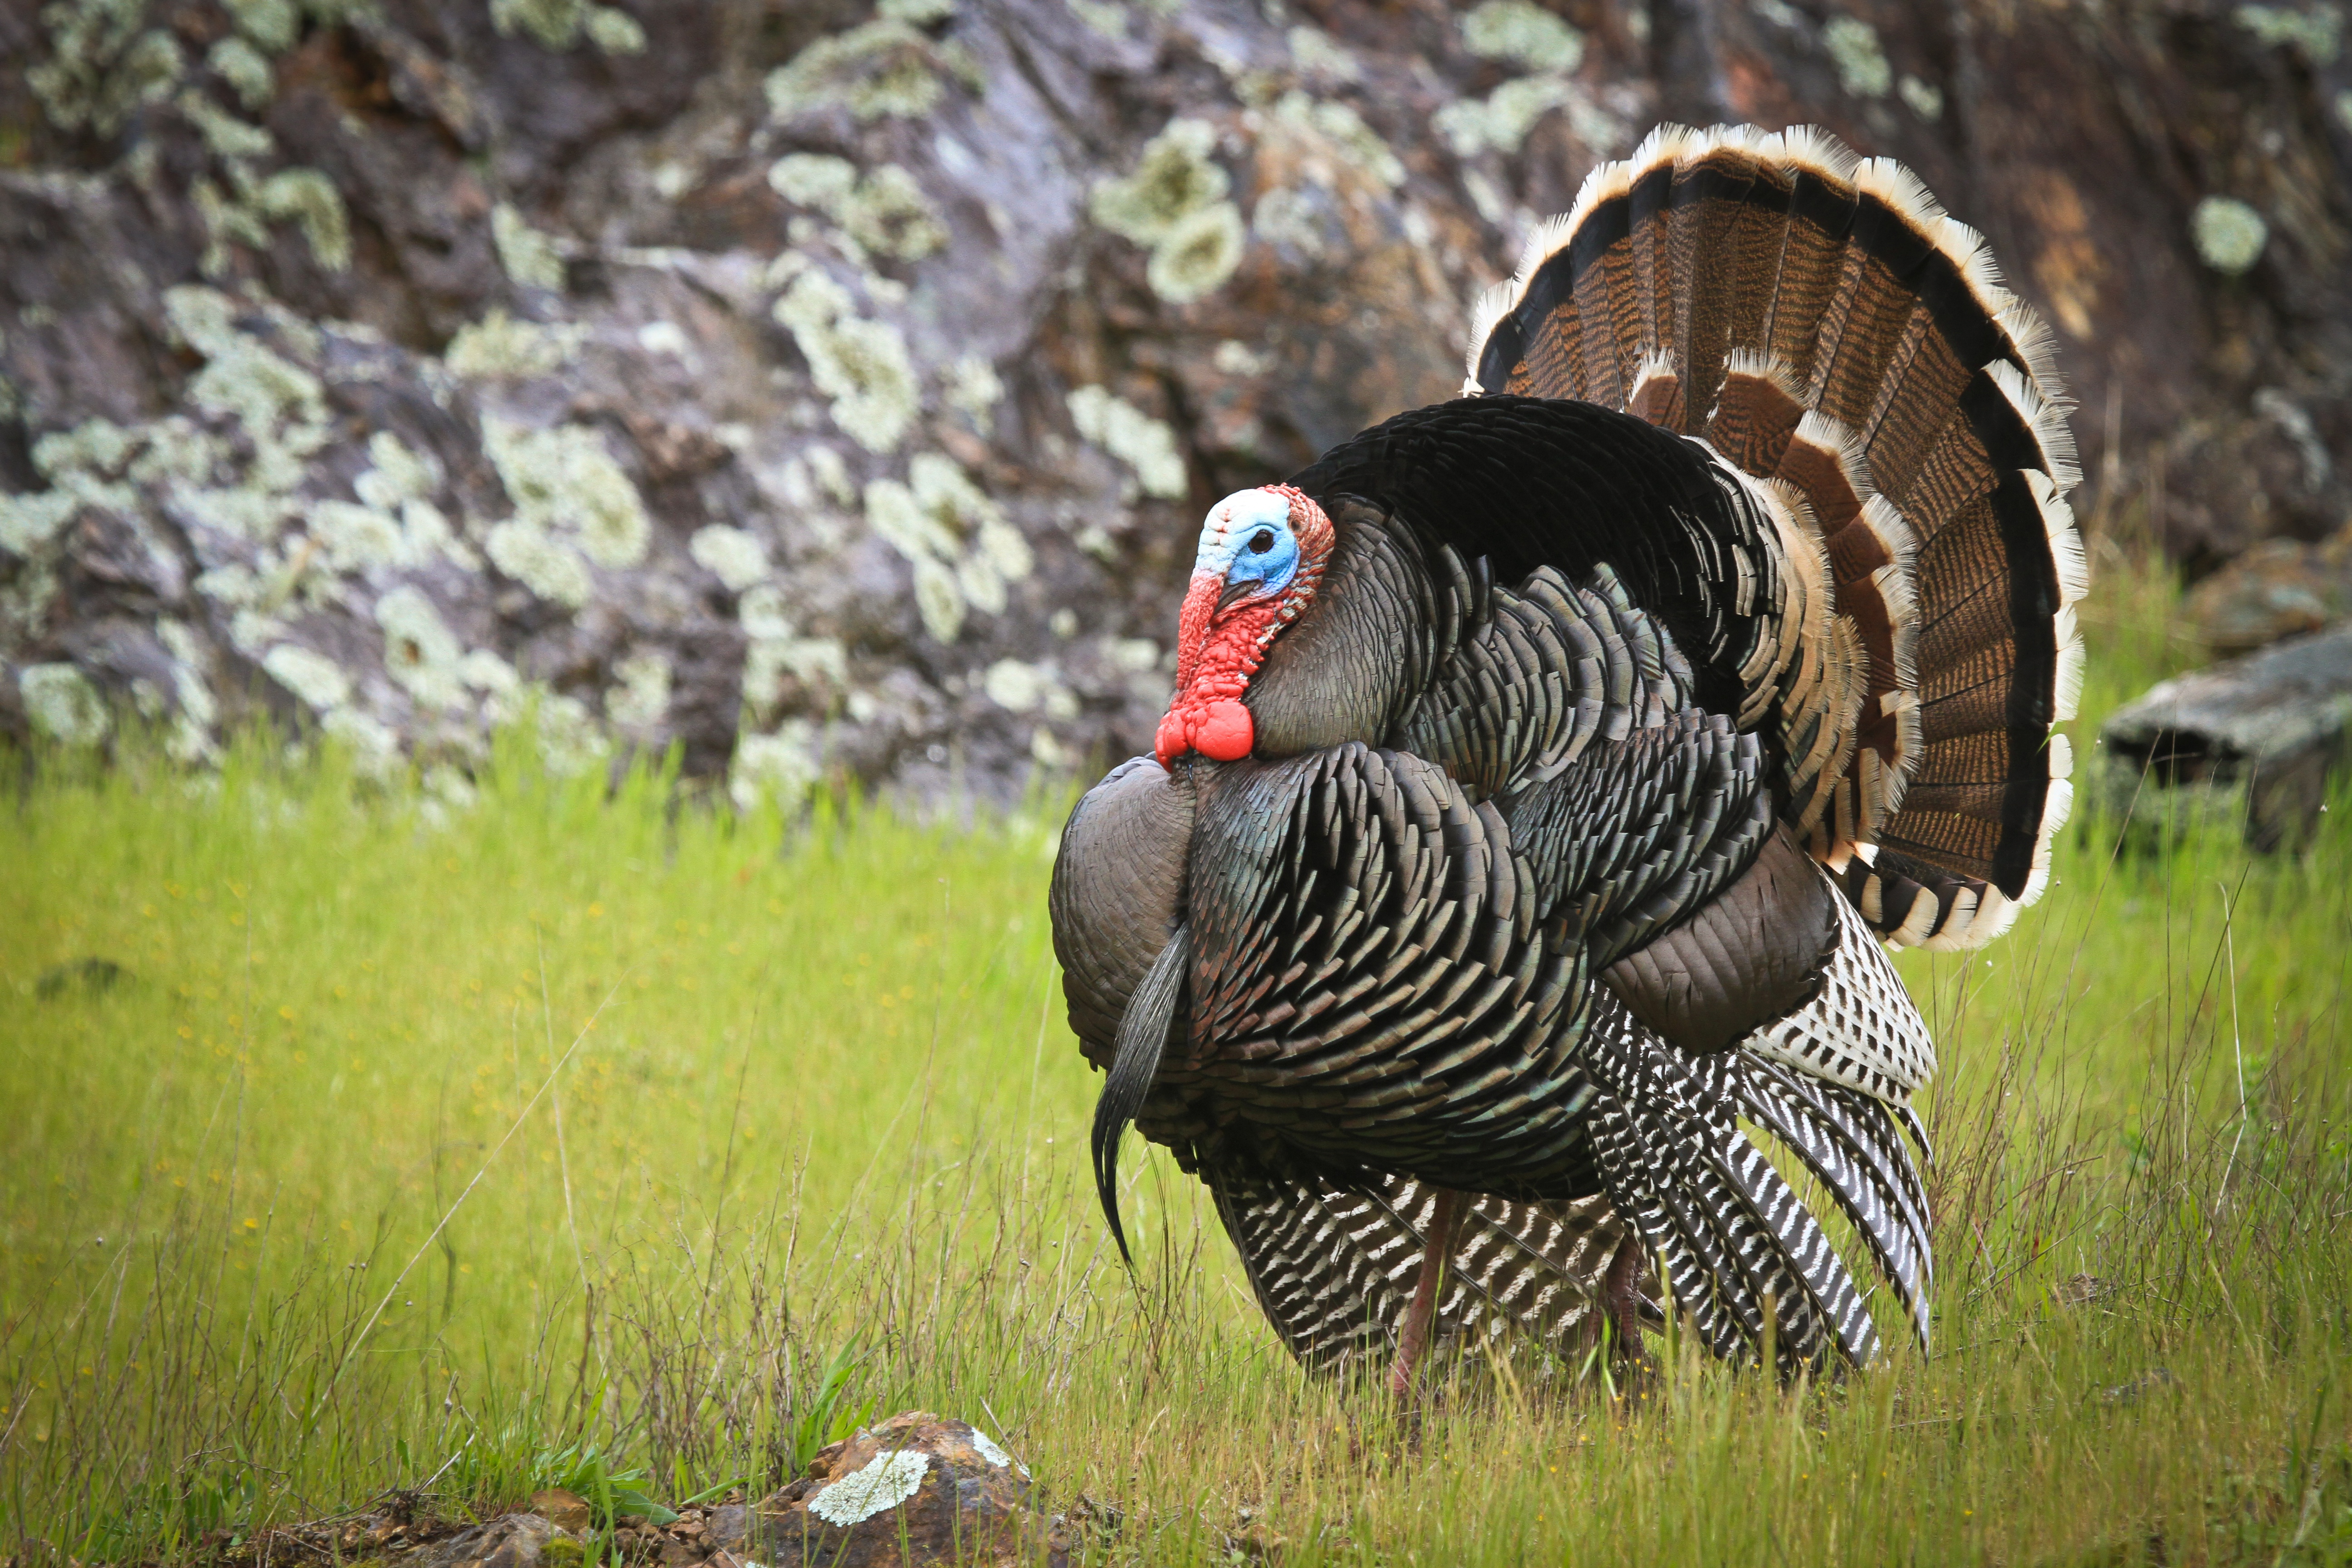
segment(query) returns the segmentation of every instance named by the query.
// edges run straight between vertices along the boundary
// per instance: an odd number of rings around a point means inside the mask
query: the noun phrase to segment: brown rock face
[[[88,25],[79,5],[0,7],[0,731],[96,744],[143,713],[194,763],[252,714],[334,736],[375,767],[414,757],[454,799],[494,725],[531,716],[552,766],[667,747],[746,801],[841,775],[934,795],[959,782],[1010,799],[1028,778],[1143,750],[1165,697],[1175,605],[1201,515],[1227,490],[1283,475],[1365,425],[1455,390],[1470,305],[1599,159],[1623,156],[1659,118],[1822,123],[1863,153],[1897,157],[1994,244],[2013,281],[2052,323],[2078,395],[2090,526],[2223,554],[2266,537],[2319,538],[2352,515],[2352,58],[2318,0],[2246,5],[2196,0],[1496,0],[1259,5],[1245,0],[734,0],[266,5],[131,0]]]
[[[908,1568],[937,1563],[1060,1563],[1067,1551],[1049,1538],[1052,1527],[1034,1503],[1027,1472],[992,1441],[965,1423],[909,1411],[824,1450],[805,1476],[751,1509],[748,1550],[754,1558],[772,1563],[823,1563],[845,1568]]]
[[[544,1518],[557,1530],[576,1534],[587,1531],[593,1522],[592,1510],[588,1503],[575,1494],[562,1489],[546,1489],[534,1493],[530,1500],[532,1511]]]
[[[460,1533],[427,1549],[422,1560],[428,1568],[540,1568],[550,1542],[559,1536],[555,1526],[539,1514],[524,1513],[505,1516]]]
[[[2182,608],[2200,640],[2218,653],[2244,652],[2300,634],[2318,630],[2339,619],[2352,618],[2352,522],[2316,545],[2293,540],[2270,540],[2250,549],[2192,589]]]

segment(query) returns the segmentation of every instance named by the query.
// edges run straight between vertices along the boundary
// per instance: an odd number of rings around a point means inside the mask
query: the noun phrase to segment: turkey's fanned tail
[[[2074,606],[2087,587],[2085,556],[2063,494],[2079,478],[2045,327],[2003,285],[1980,236],[1948,217],[1909,172],[1885,159],[1862,160],[1818,131],[1664,127],[1626,161],[1596,168],[1567,217],[1537,232],[1513,280],[1480,303],[1465,391],[1589,400],[1707,443],[1769,520],[1778,545],[1780,651],[1757,663],[1742,722],[1776,721],[1783,746],[1788,818],[1875,930],[1900,944],[1974,948],[1999,934],[2046,881],[2049,841],[2071,804],[2071,751],[2051,726],[2072,718],[2082,674]],[[1799,599],[1826,600],[1826,622]]]

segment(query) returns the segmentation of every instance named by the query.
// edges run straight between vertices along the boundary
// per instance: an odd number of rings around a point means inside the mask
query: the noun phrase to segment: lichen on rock
[[[1097,184],[1089,206],[1096,222],[1139,245],[1155,247],[1184,218],[1223,199],[1231,186],[1230,175],[1209,156],[1216,142],[1215,127],[1200,119],[1179,116],[1147,143],[1132,173]]]
[[[835,424],[869,450],[883,454],[896,449],[919,410],[919,389],[903,337],[890,322],[857,316],[849,292],[819,268],[802,269],[773,307],[774,319],[791,331],[819,389],[829,397]]]
[[[1486,0],[1463,16],[1458,26],[1466,47],[1482,58],[1508,61],[1537,71],[1572,73],[1581,65],[1584,50],[1583,34],[1561,18],[1527,0]]]
[[[859,121],[929,115],[946,91],[946,76],[973,77],[971,61],[951,45],[937,44],[913,24],[886,15],[844,33],[818,39],[766,78],[765,91],[771,114],[781,121],[840,105]]]
[[[1144,494],[1171,499],[1181,496],[1187,489],[1186,468],[1171,427],[1098,385],[1085,385],[1067,394],[1066,404],[1080,435],[1130,468]]]
[[[564,286],[564,264],[561,249],[552,237],[531,226],[510,203],[499,203],[491,213],[493,242],[500,264],[509,279],[520,286],[560,291]]]
[[[765,551],[757,536],[744,529],[716,523],[698,530],[689,542],[689,554],[715,574],[730,592],[740,594],[768,577],[769,565]]]
[[[89,746],[102,741],[111,730],[111,719],[102,697],[83,672],[69,663],[28,664],[17,672],[18,689],[27,715],[37,731],[68,746]]]
[[[589,4],[583,0],[490,0],[492,24],[503,34],[520,29],[551,50],[565,50],[573,47],[583,34],[607,54],[633,55],[644,52],[646,43],[646,32],[635,17],[616,7]]]
[[[821,211],[840,225],[848,237],[866,250],[902,260],[918,260],[939,250],[948,242],[948,230],[911,173],[897,165],[886,165],[861,178],[848,161],[822,154],[793,153],[778,159],[768,173],[771,185],[788,201]]]
[[[1832,18],[1822,26],[1822,37],[1844,91],[1852,95],[1868,98],[1884,97],[1893,86],[1893,72],[1874,28],[1857,17],[1840,16]]]
[[[2206,265],[2225,275],[2235,276],[2249,270],[2262,256],[2268,240],[2268,224],[2251,205],[2232,197],[2209,196],[2200,199],[2191,216],[2191,228],[2197,253]]]
[[[504,309],[493,309],[479,321],[462,326],[447,344],[445,360],[452,373],[470,378],[524,377],[549,374],[563,367],[576,351],[583,331],[574,325],[548,326],[512,316]]]
[[[557,540],[576,541],[581,551],[599,564],[616,570],[634,566],[644,559],[650,537],[650,521],[636,487],[607,451],[603,436],[593,427],[574,424],[533,429],[492,416],[484,420],[482,441],[516,510],[509,524],[521,531],[507,535],[506,550],[526,557],[539,546],[527,536],[532,531],[553,545]],[[570,577],[567,568],[555,567],[565,592],[540,591],[568,605],[585,602],[585,580]],[[494,530],[491,552],[502,569],[528,583],[531,577],[507,565]],[[544,560],[530,563],[546,571]]]
[[[261,210],[272,217],[297,221],[315,258],[331,271],[347,270],[351,261],[351,240],[347,213],[341,197],[327,176],[316,169],[299,167],[280,170],[258,184],[255,199]]]

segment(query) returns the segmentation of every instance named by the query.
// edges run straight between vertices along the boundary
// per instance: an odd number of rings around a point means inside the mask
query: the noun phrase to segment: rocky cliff
[[[1863,153],[1893,154],[1981,228],[2054,328],[2079,399],[2090,526],[2193,552],[2326,532],[2352,513],[2352,57],[2335,0],[1591,0],[1300,4],[1300,0],[22,0],[0,12],[0,732],[94,743],[142,713],[193,763],[257,710],[342,739],[370,766],[412,756],[454,794],[496,723],[529,713],[557,765],[677,743],[687,769],[750,799],[839,773],[931,795],[962,780],[985,793],[1145,745],[1167,687],[1172,609],[1202,510],[1392,412],[1454,392],[1469,305],[1598,160],[1624,154],[1659,118],[1822,123]]]

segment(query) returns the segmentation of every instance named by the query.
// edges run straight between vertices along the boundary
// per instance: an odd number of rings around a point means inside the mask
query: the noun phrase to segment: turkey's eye
[[[1271,549],[1274,540],[1274,536],[1270,530],[1261,529],[1248,541],[1248,548],[1252,552],[1262,553]]]

